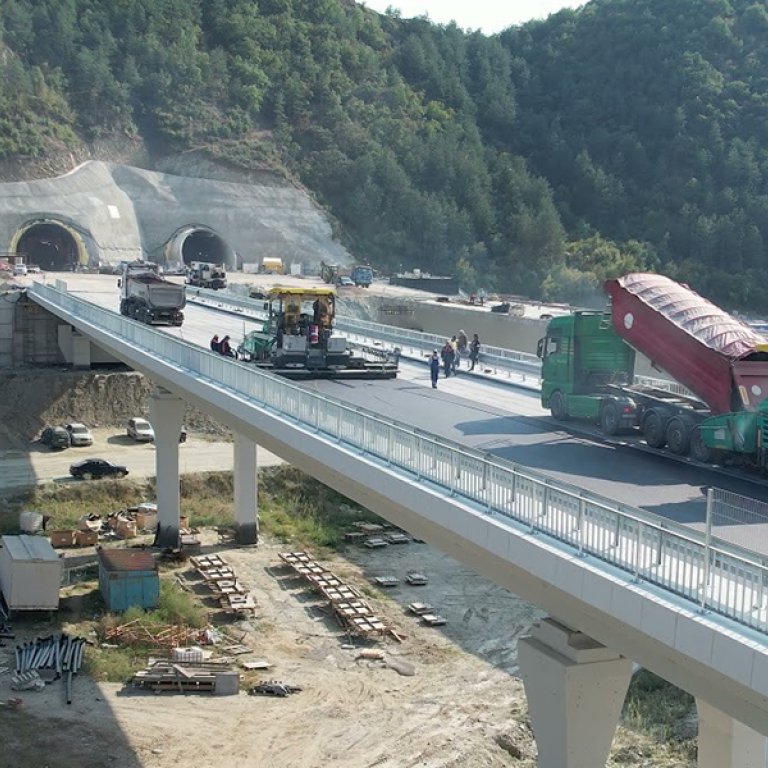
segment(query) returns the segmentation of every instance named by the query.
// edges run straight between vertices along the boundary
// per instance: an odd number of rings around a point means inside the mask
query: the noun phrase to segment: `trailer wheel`
[[[683,419],[679,417],[673,417],[668,423],[666,431],[666,438],[667,444],[671,452],[678,455],[688,455],[690,449],[691,439],[689,424]]]
[[[704,444],[701,430],[699,425],[696,425],[691,432],[690,441],[690,453],[693,458],[703,463],[713,463],[713,450]]]
[[[617,405],[611,401],[607,401],[602,406],[600,412],[600,424],[601,430],[604,434],[612,436],[618,434],[620,430],[620,418]]]
[[[558,390],[553,393],[550,398],[550,409],[552,417],[559,421],[564,421],[568,419],[569,415],[567,409],[567,403],[564,394]]]
[[[650,447],[658,449],[663,448],[666,443],[666,436],[663,419],[656,410],[652,409],[646,413],[642,423],[642,430],[645,441]]]

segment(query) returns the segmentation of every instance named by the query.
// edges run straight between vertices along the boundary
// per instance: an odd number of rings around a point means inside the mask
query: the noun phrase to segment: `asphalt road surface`
[[[554,422],[540,406],[537,394],[508,386],[492,385],[460,375],[439,382],[437,391],[431,388],[426,366],[401,361],[401,372],[397,380],[371,382],[359,381],[320,381],[304,383],[306,387],[466,445],[483,450],[619,502],[644,509],[701,529],[705,518],[705,491],[710,485],[768,502],[768,488],[724,473],[684,464],[667,458],[651,456],[629,448],[619,448],[572,434]],[[229,334],[237,344],[251,324],[242,318],[193,305],[186,306],[184,327],[167,331],[205,347],[213,334]],[[117,309],[117,291],[113,277],[79,276],[69,284],[71,290],[112,309]],[[768,532],[761,527],[754,532],[765,537],[765,543],[754,542],[757,549],[768,549]]]

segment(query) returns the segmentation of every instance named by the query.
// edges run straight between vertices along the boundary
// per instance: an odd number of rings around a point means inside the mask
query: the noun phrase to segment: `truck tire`
[[[619,433],[621,428],[621,422],[617,404],[611,401],[607,401],[602,404],[600,411],[600,423],[601,431],[606,435],[613,436]]]
[[[700,425],[696,425],[691,431],[690,440],[690,454],[692,458],[703,463],[712,463],[714,458],[713,450],[706,446],[703,441]]]
[[[645,441],[650,447],[658,449],[663,448],[666,443],[666,432],[663,417],[656,409],[649,409],[646,413],[643,419],[642,426],[642,431]]]
[[[666,430],[666,440],[669,450],[676,455],[688,455],[691,443],[690,426],[686,419],[676,416],[668,422]]]
[[[557,390],[550,396],[550,410],[553,418],[559,421],[564,421],[568,420],[569,416],[567,408],[567,402],[564,395],[561,391]]]

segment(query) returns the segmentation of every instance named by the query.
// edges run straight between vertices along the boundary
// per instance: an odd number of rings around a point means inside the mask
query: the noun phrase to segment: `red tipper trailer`
[[[714,414],[753,409],[768,396],[768,339],[722,310],[687,287],[661,275],[642,273],[634,273],[606,281],[604,288],[611,298],[613,327],[619,336],[703,400]]]

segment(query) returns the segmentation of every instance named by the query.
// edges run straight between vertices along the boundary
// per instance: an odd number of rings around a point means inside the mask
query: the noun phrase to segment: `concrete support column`
[[[72,336],[72,364],[74,368],[82,368],[89,369],[91,366],[91,344],[89,339],[73,329]]]
[[[530,635],[521,639],[518,646],[518,659],[521,669],[534,733],[538,749],[538,768],[600,768],[606,764],[631,676],[632,663],[581,632],[575,631],[549,618],[536,625]]]
[[[180,494],[179,471],[179,439],[185,407],[184,401],[179,397],[158,386],[149,399],[150,417],[155,434],[158,520],[159,528],[156,544],[161,547],[178,547],[180,542]]]
[[[698,697],[696,701],[698,713],[698,768],[766,768],[768,764],[768,738],[722,712]]]
[[[258,542],[259,523],[258,510],[258,475],[257,444],[252,440],[236,432],[234,436],[234,473],[233,478],[234,494],[235,537],[238,544],[254,544]]]

